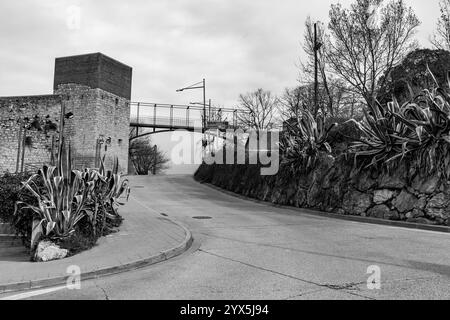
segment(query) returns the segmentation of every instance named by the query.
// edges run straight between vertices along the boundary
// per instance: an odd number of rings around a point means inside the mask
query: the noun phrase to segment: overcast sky
[[[52,93],[54,57],[96,52],[101,52],[134,67],[132,100],[137,101],[184,104],[202,99],[201,91],[175,93],[175,89],[200,81],[204,76],[207,80],[207,95],[214,103],[230,107],[235,105],[239,94],[261,87],[279,93],[286,87],[295,86],[297,77],[296,62],[301,53],[300,42],[304,29],[304,21],[308,15],[326,21],[330,5],[338,0],[161,0],[18,0],[1,0],[0,5],[0,37],[1,41],[0,60],[0,96]],[[406,0],[415,10],[422,22],[417,36],[422,46],[429,47],[428,37],[433,32],[439,12],[438,0]],[[352,0],[342,0],[345,6]],[[76,17],[80,10],[80,22]]]

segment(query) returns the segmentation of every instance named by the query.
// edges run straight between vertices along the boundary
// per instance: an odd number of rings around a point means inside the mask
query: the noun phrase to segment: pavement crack
[[[341,288],[337,286],[328,284],[323,284],[308,280],[300,278],[287,274],[270,269],[248,263],[238,260],[227,257],[200,249],[198,251],[223,259],[244,265],[253,268],[263,271],[267,272],[295,280],[313,285],[324,288],[333,290],[340,291],[344,290],[347,294],[354,295],[366,299],[375,300],[374,298],[355,293],[350,291],[346,291],[345,288]]]
[[[354,283],[336,284],[325,284],[326,287],[330,289],[337,290],[353,290],[360,291],[360,289],[358,286],[365,284],[367,282],[361,282],[359,283]]]
[[[95,283],[96,287],[102,291],[105,297],[105,300],[109,301],[110,299],[105,289],[102,287],[97,283]]]

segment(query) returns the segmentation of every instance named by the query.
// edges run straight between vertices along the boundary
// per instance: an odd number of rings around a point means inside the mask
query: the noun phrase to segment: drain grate
[[[207,220],[212,219],[212,217],[206,216],[195,216],[197,217],[192,217],[193,219],[202,220]]]

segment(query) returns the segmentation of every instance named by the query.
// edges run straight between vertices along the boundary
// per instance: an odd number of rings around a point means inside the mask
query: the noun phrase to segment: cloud
[[[0,53],[0,95],[42,94],[51,92],[53,79],[53,59],[58,56],[95,52],[102,52],[134,67],[133,100],[166,103],[186,103],[201,100],[201,92],[192,91],[179,94],[174,89],[199,81],[205,76],[207,80],[207,95],[215,103],[232,107],[240,94],[260,87],[280,93],[284,87],[296,85],[297,71],[295,65],[301,53],[300,41],[303,33],[303,25],[307,14],[326,21],[331,0],[313,2],[296,0],[271,1],[237,0],[138,0],[132,1],[106,0],[24,0],[19,1],[1,1],[0,9],[2,49]],[[418,36],[424,45],[435,24],[429,22],[438,16],[437,0],[431,13],[421,9],[424,5],[423,0],[409,0],[423,21],[427,21]],[[71,9],[79,8],[81,14],[78,27],[71,27]],[[341,1],[345,6],[352,1]],[[428,10],[433,4],[426,4]]]

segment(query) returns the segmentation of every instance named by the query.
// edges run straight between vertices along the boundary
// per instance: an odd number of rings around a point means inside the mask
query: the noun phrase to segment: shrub
[[[401,161],[408,161],[419,169],[427,173],[439,172],[444,174],[447,178],[450,176],[450,97],[440,86],[430,90],[424,90],[412,100],[402,105],[395,101],[389,102],[385,108],[379,103],[372,108],[370,113],[366,113],[364,120],[360,122],[353,121],[363,134],[362,138],[352,145],[350,152],[355,154],[357,159],[368,166],[394,166]]]
[[[326,126],[324,118],[318,117],[317,121],[310,112],[305,109],[293,123],[286,123],[287,129],[280,142],[280,149],[282,156],[282,164],[285,165],[290,166],[293,171],[304,170],[310,169],[314,164],[321,152],[332,153],[331,147],[328,141],[328,137],[335,124]]]
[[[59,154],[65,154],[65,162],[60,157],[57,167],[44,166],[38,173],[31,176],[23,185],[35,199],[31,201],[17,201],[16,206],[16,221],[32,221],[35,238],[31,239],[32,247],[42,238],[48,239],[60,243],[68,243],[77,242],[80,237],[95,243],[98,238],[108,232],[108,227],[120,224],[122,220],[118,213],[117,207],[122,204],[118,200],[125,192],[129,193],[128,180],[122,181],[118,171],[118,161],[116,157],[112,170],[105,171],[103,158],[100,170],[87,169],[83,172],[71,168],[71,157],[70,146],[67,153],[62,145]],[[86,229],[90,229],[92,233],[85,233]]]
[[[31,174],[24,173],[14,174],[10,173],[6,173],[0,177],[0,204],[1,202],[0,211],[0,222],[5,222],[9,223],[13,222],[15,206],[15,203],[22,200],[31,199],[31,197],[28,193],[21,189],[22,185],[21,182],[29,178]]]

